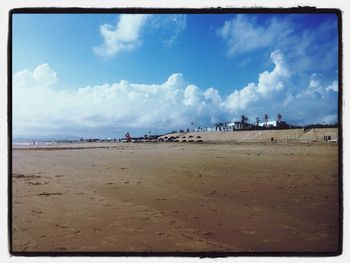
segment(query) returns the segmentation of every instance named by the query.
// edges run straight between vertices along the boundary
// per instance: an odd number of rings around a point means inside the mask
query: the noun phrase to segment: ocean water
[[[12,144],[14,146],[34,146],[33,142],[31,141],[13,141]],[[58,142],[54,141],[35,141],[35,146],[38,145],[51,145],[58,144]]]

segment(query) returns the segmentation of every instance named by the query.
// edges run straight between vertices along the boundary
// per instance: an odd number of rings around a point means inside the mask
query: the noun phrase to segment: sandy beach
[[[13,251],[59,251],[168,252],[198,252],[213,251],[238,252],[333,252],[338,250],[338,189],[338,145],[327,143],[266,143],[204,143],[200,144],[184,143],[89,143],[53,146],[15,147],[13,151],[13,222]]]

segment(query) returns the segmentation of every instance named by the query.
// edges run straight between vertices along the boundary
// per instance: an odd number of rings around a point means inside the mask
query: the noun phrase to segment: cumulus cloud
[[[259,76],[257,83],[252,82],[240,89],[234,90],[226,97],[220,95],[219,90],[213,87],[205,89],[188,82],[181,73],[172,74],[165,82],[151,85],[130,83],[124,79],[117,83],[91,86],[75,89],[60,89],[56,74],[47,64],[40,65],[32,71],[26,69],[13,75],[13,112],[14,134],[36,133],[44,130],[51,133],[69,129],[91,130],[99,128],[125,128],[129,127],[141,129],[148,127],[154,127],[165,132],[170,130],[189,127],[192,122],[199,126],[203,126],[216,122],[239,120],[241,114],[248,116],[251,123],[258,116],[262,117],[265,112],[272,116],[280,112],[287,121],[292,123],[337,122],[337,82],[324,83],[320,74],[311,74],[309,80],[303,87],[297,87],[290,82],[290,72],[281,51],[277,50],[270,54],[275,67],[270,71],[262,72]]]
[[[100,26],[100,33],[104,42],[99,46],[93,48],[94,52],[98,55],[105,57],[109,57],[124,51],[132,50],[142,45],[142,33],[146,25],[151,29],[162,29],[167,33],[164,34],[162,42],[167,45],[172,45],[178,38],[181,33],[186,27],[186,15],[160,15],[138,14],[121,14],[116,25],[104,24]]]
[[[237,90],[230,94],[225,101],[226,108],[237,115],[249,108],[251,109],[261,105],[262,107],[264,102],[271,99],[275,100],[278,95],[284,94],[283,91],[290,75],[287,65],[285,64],[283,55],[280,50],[277,50],[272,52],[270,56],[272,61],[275,65],[274,69],[270,72],[266,71],[260,74],[258,80],[258,84],[250,83],[245,87],[240,90]]]
[[[131,50],[141,44],[140,36],[140,32],[150,15],[138,14],[121,14],[119,18],[117,25],[113,26],[109,24],[103,24],[100,28],[100,32],[103,38],[104,42],[101,46],[96,47],[95,46],[93,50],[99,55],[104,56],[110,56],[118,53],[122,51]]]
[[[54,131],[72,128],[92,129],[102,127],[157,127],[165,129],[181,127],[197,119],[211,118],[200,106],[204,99],[207,108],[211,108],[210,95],[205,98],[199,88],[187,82],[180,73],[172,74],[164,83],[150,85],[129,83],[128,81],[123,80],[118,83],[84,87],[75,90],[61,89],[54,87],[52,81],[44,84],[40,81],[48,76],[39,80],[35,78],[34,74],[41,65],[33,71],[26,70],[16,73],[13,78],[13,94],[14,132],[21,135],[28,130],[38,130],[42,127],[48,128]]]
[[[51,69],[47,63],[40,65],[35,69],[33,73],[33,77],[36,81],[42,85],[51,85],[55,84],[57,80],[56,73]]]

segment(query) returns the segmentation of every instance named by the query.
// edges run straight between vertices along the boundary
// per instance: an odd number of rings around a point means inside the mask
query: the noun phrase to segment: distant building
[[[282,121],[282,115],[278,113],[277,120],[268,121],[268,117],[265,113],[265,122],[260,122],[260,120],[257,116],[257,122],[253,124],[247,122],[248,118],[244,115],[242,115],[242,119],[241,121],[229,122],[217,123],[210,127],[205,128],[201,130],[201,131],[214,131],[218,132],[229,131],[250,130],[259,130],[269,128],[285,129],[290,127],[289,126],[285,121]],[[200,131],[199,129],[196,131]]]
[[[289,126],[286,122],[282,121],[274,120],[275,121],[271,121],[259,123],[259,127],[274,128],[272,127],[281,128],[288,128]]]
[[[234,130],[242,130],[251,129],[255,126],[252,124],[244,122],[239,122],[237,121],[233,123]]]
[[[337,133],[326,133],[324,136],[324,141],[330,142],[334,142],[338,143],[338,137]]]
[[[211,128],[206,129],[209,131],[215,131],[219,132],[224,131],[245,130],[254,129],[254,125],[249,123],[243,122],[245,123],[240,122],[236,121],[238,122],[224,123],[218,123],[216,124]]]
[[[276,120],[272,121],[271,121],[259,123],[259,127],[277,127],[278,125],[278,121],[274,121]]]

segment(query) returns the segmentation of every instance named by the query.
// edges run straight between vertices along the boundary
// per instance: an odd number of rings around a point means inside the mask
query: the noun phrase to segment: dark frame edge
[[[56,13],[65,14],[100,13],[108,14],[121,13],[148,13],[171,14],[177,13],[188,14],[197,14],[216,13],[221,14],[228,13],[226,14],[235,13],[246,13],[250,14],[255,13],[264,13],[279,14],[295,12],[296,13],[335,13],[340,10],[334,8],[318,8],[315,6],[311,6],[279,7],[230,7],[224,7],[216,6],[218,7],[190,8],[183,7],[181,8],[171,8],[149,7],[135,7],[113,8],[80,7],[33,7],[15,8],[11,10],[12,14],[39,14]]]
[[[7,74],[8,72],[7,81],[7,125],[8,125],[7,129],[8,135],[7,134],[8,144],[8,211],[8,246],[10,255],[14,255],[13,252],[12,226],[13,228],[12,221],[12,195],[13,191],[12,186],[12,115],[12,56],[12,28],[13,22],[12,18],[14,13],[13,9],[9,11],[8,25],[7,54]]]
[[[220,252],[216,251],[194,252],[179,252],[181,251],[167,252],[148,251],[140,252],[111,252],[103,251],[87,252],[79,251],[63,252],[65,251],[59,252],[60,251],[54,252],[41,251],[31,252],[20,252],[12,251],[12,256],[39,257],[48,256],[53,257],[62,256],[77,257],[85,256],[94,257],[109,257],[113,256],[124,257],[182,257],[215,258],[240,257],[288,257],[322,257],[322,258],[338,256],[340,255],[338,251],[332,252],[292,252],[294,251],[286,252]]]
[[[339,232],[338,247],[339,245],[338,251],[338,255],[341,255],[343,252],[343,241],[344,237],[343,228],[344,221],[343,221],[344,199],[343,201],[344,196],[343,189],[343,178],[344,174],[343,169],[343,112],[343,23],[343,13],[340,9],[336,9],[335,13],[338,19],[338,87],[341,87],[338,90],[338,121],[339,125],[338,132],[338,143],[341,143],[338,147],[338,203],[339,207],[338,212],[339,227],[338,232]]]
[[[10,255],[15,256],[35,257],[40,256],[90,256],[94,257],[127,256],[133,256],[152,257],[156,256],[165,257],[169,256],[178,257],[189,257],[212,258],[245,256],[300,257],[330,257],[339,256],[343,254],[343,167],[343,65],[343,53],[342,10],[338,8],[318,8],[314,6],[282,7],[271,8],[262,7],[246,8],[228,8],[222,7],[200,8],[138,8],[134,7],[116,8],[54,7],[16,8],[9,10],[7,49],[7,97],[8,153],[8,243]],[[89,14],[94,12],[99,13],[154,13],[169,14],[173,13],[194,14],[215,13],[219,14],[230,13],[279,13],[332,13],[336,15],[338,19],[338,85],[340,88],[338,95],[338,141],[340,144],[338,148],[338,204],[339,230],[338,249],[331,252],[270,252],[219,252],[215,251],[209,252],[158,252],[154,251],[134,252],[107,252],[103,251],[89,252],[72,251],[70,252],[48,252],[44,251],[32,252],[25,252],[13,251],[12,240],[12,192],[12,118],[12,36],[13,14],[45,14],[54,13]]]

